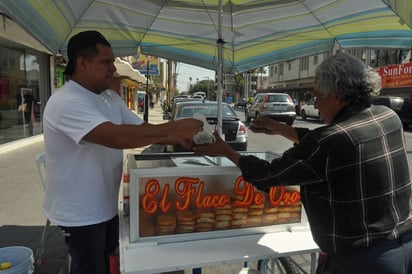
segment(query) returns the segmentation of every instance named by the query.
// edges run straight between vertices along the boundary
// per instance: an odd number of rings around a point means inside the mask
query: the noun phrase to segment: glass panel
[[[206,117],[216,117],[217,115],[217,104],[207,104],[201,103],[196,105],[194,104],[186,105],[181,107],[177,116],[178,117],[193,117],[194,113],[199,113]],[[227,105],[223,104],[222,107],[222,116],[236,117],[236,115]]]
[[[288,97],[289,96],[281,95],[270,95],[268,99],[268,102],[289,102]]]
[[[41,110],[39,86],[40,72],[40,55],[30,54],[24,51],[0,47],[0,144],[20,139],[41,133]]]

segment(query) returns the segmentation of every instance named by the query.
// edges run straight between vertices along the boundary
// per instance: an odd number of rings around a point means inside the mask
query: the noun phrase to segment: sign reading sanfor
[[[379,73],[381,77],[381,82],[382,88],[408,87],[412,86],[412,63],[403,63],[405,64],[400,64],[381,67],[379,69]]]

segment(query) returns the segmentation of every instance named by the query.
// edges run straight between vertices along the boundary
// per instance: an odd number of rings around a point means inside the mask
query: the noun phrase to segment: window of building
[[[33,53],[28,49],[21,49],[21,46],[14,48],[2,47],[0,44],[0,144],[28,137],[42,132],[41,119],[41,98],[43,98],[43,105],[45,104],[46,90],[40,90],[41,71],[45,75],[41,68],[45,66],[40,53]],[[23,104],[25,104],[25,108],[22,108]]]
[[[402,60],[402,50],[400,49],[371,49],[371,66],[375,67],[391,65],[400,63]]]
[[[279,63],[279,76],[283,76],[283,73],[284,67],[282,62],[280,65]]]
[[[361,60],[365,62],[365,63],[369,62],[367,61],[370,60],[370,50],[363,48],[362,51]]]
[[[313,65],[317,65],[318,63],[318,57],[316,54],[313,59]]]
[[[362,49],[360,48],[356,49],[349,49],[347,52],[352,55],[358,57],[356,58],[362,59]]]
[[[400,62],[403,63],[407,63],[412,61],[411,58],[411,49],[406,49],[408,50],[401,50],[400,53]]]
[[[309,57],[305,57],[301,58],[301,71],[305,71],[309,69]]]
[[[397,64],[401,62],[401,58],[400,56],[401,50],[397,49],[388,49],[387,52],[388,57],[388,61],[387,65]]]

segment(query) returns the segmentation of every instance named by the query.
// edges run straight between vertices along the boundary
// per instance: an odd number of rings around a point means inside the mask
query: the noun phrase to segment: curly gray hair
[[[370,105],[371,97],[379,95],[381,87],[381,80],[379,74],[367,67],[365,63],[361,60],[352,55],[345,53],[339,53],[328,58],[321,63],[316,69],[315,84],[314,88],[326,95],[334,95],[346,102],[358,102],[368,104]]]

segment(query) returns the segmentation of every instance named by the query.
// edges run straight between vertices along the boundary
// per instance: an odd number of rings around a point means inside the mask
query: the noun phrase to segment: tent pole
[[[217,42],[218,46],[218,62],[217,81],[218,79],[217,88],[217,115],[218,113],[217,120],[217,129],[220,136],[225,140],[222,135],[222,78],[223,68],[222,70],[223,64],[223,44],[224,42],[222,38],[222,0],[218,0],[218,38]]]
[[[143,117],[145,122],[148,122],[149,108],[149,64],[149,58],[147,58],[146,71],[146,90],[144,106],[144,113]]]

